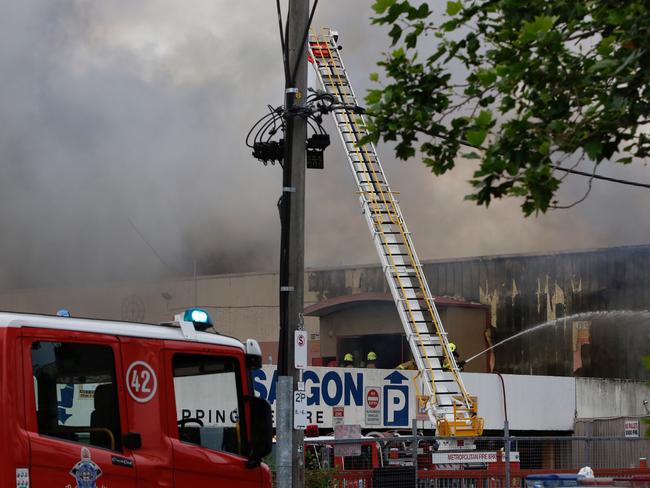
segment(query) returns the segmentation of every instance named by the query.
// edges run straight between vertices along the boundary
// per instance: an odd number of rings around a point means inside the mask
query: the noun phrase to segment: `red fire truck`
[[[211,325],[205,312],[194,308],[169,324],[153,325],[0,312],[0,486],[23,488],[126,488],[157,487],[194,488],[220,485],[239,487],[271,488],[270,470],[260,460],[271,451],[272,439],[271,411],[267,401],[254,397],[249,372],[261,364],[260,348],[256,341],[250,339],[244,344],[232,338],[203,331]],[[196,408],[196,391],[201,391],[202,404],[210,404],[210,410]]]

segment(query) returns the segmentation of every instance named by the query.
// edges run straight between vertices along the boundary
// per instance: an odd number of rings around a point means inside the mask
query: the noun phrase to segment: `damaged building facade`
[[[650,377],[642,359],[650,353],[650,253],[650,245],[581,251],[469,258],[460,260],[429,261],[423,264],[432,295],[469,304],[476,303],[488,308],[488,326],[483,330],[487,344],[492,345],[518,334],[519,336],[499,346],[487,355],[488,369],[507,373],[641,379]],[[380,267],[314,271],[308,275],[309,290],[321,300],[358,293],[386,292],[386,286]],[[452,329],[449,336],[463,346],[463,337],[454,337]],[[464,357],[470,357],[473,351],[461,351]]]

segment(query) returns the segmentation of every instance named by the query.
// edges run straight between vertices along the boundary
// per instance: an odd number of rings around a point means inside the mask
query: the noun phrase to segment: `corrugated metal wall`
[[[594,437],[594,441],[581,441],[573,443],[573,459],[580,465],[587,465],[593,468],[622,467],[638,467],[640,458],[647,458],[650,454],[650,439],[644,437],[644,432],[647,427],[643,422],[644,418],[624,417],[626,418],[596,419],[580,419],[575,422],[574,436]],[[624,439],[624,422],[631,419],[637,419],[641,421],[641,437],[637,439],[632,438]],[[620,439],[597,440],[604,437],[616,437]]]

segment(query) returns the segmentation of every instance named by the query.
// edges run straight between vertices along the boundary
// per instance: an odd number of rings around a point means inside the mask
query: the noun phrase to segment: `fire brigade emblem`
[[[90,452],[87,448],[83,447],[81,453],[81,460],[71,469],[70,474],[76,479],[76,486],[73,488],[97,488],[97,480],[102,474],[101,468],[91,459]],[[70,484],[65,488],[72,488]]]

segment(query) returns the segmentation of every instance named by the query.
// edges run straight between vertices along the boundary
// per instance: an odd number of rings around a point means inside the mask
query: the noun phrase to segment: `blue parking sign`
[[[400,384],[408,378],[396,371],[384,378],[391,383],[383,387],[383,400],[384,426],[389,427],[395,427],[408,426],[409,422],[409,391],[408,384],[404,385]]]

